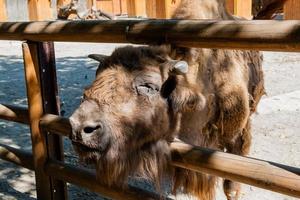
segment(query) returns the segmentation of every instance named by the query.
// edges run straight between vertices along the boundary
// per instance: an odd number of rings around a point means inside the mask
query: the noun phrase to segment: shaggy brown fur
[[[263,75],[261,65],[262,57],[259,52],[253,51],[183,48],[174,46],[148,47],[128,47],[116,49],[111,56],[102,59],[97,72],[96,79],[90,87],[85,90],[83,102],[70,119],[73,130],[72,138],[74,146],[82,159],[96,164],[99,181],[108,185],[125,186],[128,176],[139,176],[150,179],[159,185],[165,173],[173,174],[174,192],[180,191],[197,197],[203,200],[214,200],[216,178],[210,175],[200,174],[181,169],[172,170],[168,165],[170,158],[169,143],[176,137],[187,143],[204,147],[217,149],[240,155],[247,155],[251,144],[250,117],[264,92]],[[182,0],[182,4],[176,12],[173,18],[180,19],[234,19],[225,11],[224,0]],[[239,184],[224,180],[224,190],[228,199],[237,199],[239,194]],[[185,63],[179,60],[187,61],[189,67],[187,72],[185,68]]]
[[[256,106],[264,92],[262,65],[262,55],[256,51],[225,50],[207,49],[179,48],[173,47],[175,52],[173,55],[178,59],[187,60],[190,67],[188,75],[190,82],[196,82],[202,86],[202,92],[205,97],[211,97],[210,109],[204,117],[192,111],[181,114],[183,121],[181,127],[179,138],[185,142],[205,147],[215,148],[239,155],[247,155],[251,144],[250,119],[250,114],[255,111]],[[215,19],[222,20],[235,19],[225,11],[225,2],[222,0],[215,0],[211,1],[205,0],[191,1],[193,0],[183,0],[181,5],[175,13],[173,18],[180,19]],[[183,170],[177,170],[175,186],[184,188],[185,192],[193,194],[201,199],[209,200],[214,198],[215,178],[211,176],[203,175]],[[224,182],[224,190],[228,199],[237,199],[239,195],[239,184],[226,180]]]

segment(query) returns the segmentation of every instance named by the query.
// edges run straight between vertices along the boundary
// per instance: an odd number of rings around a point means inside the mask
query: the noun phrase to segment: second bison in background
[[[142,177],[152,180],[159,186],[166,172],[171,176],[174,190],[193,195],[203,200],[214,200],[216,180],[213,176],[170,167],[170,151],[169,144],[176,138],[190,144],[217,149],[231,153],[242,155],[247,155],[251,144],[250,117],[264,92],[262,65],[262,55],[256,51],[227,50],[192,48],[184,48],[173,46],[141,47],[126,46],[115,50],[112,55],[106,57],[94,55],[93,57],[100,61],[95,80],[90,87],[85,90],[83,100],[80,106],[73,114],[70,119],[73,130],[71,138],[75,149],[82,160],[96,164],[99,181],[110,186],[125,186],[129,175]],[[177,19],[234,19],[225,10],[224,0],[182,0],[181,4],[173,17]],[[239,184],[224,179],[224,189],[227,199],[237,199],[239,195]]]

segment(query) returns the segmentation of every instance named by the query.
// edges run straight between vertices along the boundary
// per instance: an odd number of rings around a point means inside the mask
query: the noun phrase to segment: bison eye
[[[139,85],[136,87],[138,94],[143,95],[152,95],[157,94],[159,90],[158,86],[155,85],[150,83],[144,83],[146,84]]]

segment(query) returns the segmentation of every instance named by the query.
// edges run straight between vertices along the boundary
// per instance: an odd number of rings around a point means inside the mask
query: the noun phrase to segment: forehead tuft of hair
[[[133,70],[142,68],[145,66],[153,65],[153,66],[166,62],[168,53],[167,54],[168,50],[166,47],[150,47],[142,46],[138,47],[130,46],[126,46],[124,47],[118,48],[113,52],[111,56],[107,57],[104,61],[102,67],[106,68],[116,66],[122,66],[129,70]]]

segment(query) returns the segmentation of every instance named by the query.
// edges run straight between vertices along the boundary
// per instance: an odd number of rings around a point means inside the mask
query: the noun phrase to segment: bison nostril
[[[88,126],[83,129],[84,133],[88,134],[92,133],[96,130],[102,128],[100,127],[102,126],[98,125],[94,127],[90,126]]]

